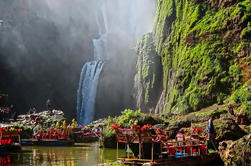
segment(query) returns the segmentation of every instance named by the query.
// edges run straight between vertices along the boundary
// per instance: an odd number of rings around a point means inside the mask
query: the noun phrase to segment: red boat
[[[99,132],[93,132],[90,130],[82,130],[79,128],[77,128],[73,130],[73,139],[74,139],[76,143],[88,143],[98,141],[101,133]]]
[[[187,138],[183,140],[173,140],[167,138],[163,133],[159,131],[155,131],[149,127],[145,129],[136,126],[131,129],[124,129],[116,128],[117,146],[118,150],[118,144],[121,143],[125,144],[127,150],[126,157],[119,157],[117,152],[117,160],[125,164],[145,165],[195,165],[212,164],[216,163],[217,164],[221,163],[218,153],[208,153],[207,149],[207,145],[208,141],[206,137],[198,139],[191,138]],[[133,153],[128,153],[131,151]]]
[[[13,128],[8,129],[4,128],[0,128],[0,151],[3,152],[16,151],[21,150],[20,141],[20,137],[19,133],[20,131],[18,128],[17,130]]]

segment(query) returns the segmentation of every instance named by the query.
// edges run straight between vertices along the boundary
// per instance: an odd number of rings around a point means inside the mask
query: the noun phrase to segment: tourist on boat
[[[51,106],[51,102],[49,98],[46,103],[47,109],[50,114],[52,113]]]
[[[10,121],[10,116],[11,114],[10,109],[6,109],[5,111],[4,109],[4,122],[10,122],[9,119]]]
[[[11,105],[10,107],[10,111],[12,115],[11,115],[14,121],[18,120],[17,119],[17,117],[18,115],[14,105]]]
[[[149,112],[150,115],[153,114],[153,108],[151,108],[150,107]]]
[[[0,108],[0,122],[3,122],[4,120],[4,110]]]
[[[32,109],[30,107],[27,113],[28,115],[32,114]]]
[[[216,146],[215,145],[215,140],[216,134],[213,122],[215,119],[215,117],[213,116],[209,119],[207,127],[207,131],[209,143],[211,143],[214,149],[217,150]]]
[[[175,138],[177,142],[178,147],[179,146],[183,146],[185,143],[185,139],[184,132],[182,129],[180,130],[179,131]]]
[[[35,107],[33,107],[32,110],[33,114],[36,114],[37,112],[37,111]]]

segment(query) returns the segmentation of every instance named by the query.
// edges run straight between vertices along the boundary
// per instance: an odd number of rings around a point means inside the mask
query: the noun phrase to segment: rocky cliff
[[[156,107],[155,111],[160,113],[177,114],[187,114],[215,104],[233,103],[237,107],[235,111],[240,112],[241,108],[244,115],[250,115],[250,83],[251,73],[250,55],[251,16],[251,6],[249,0],[220,0],[216,1],[208,0],[158,0],[158,4],[155,19],[155,25],[152,33],[144,36],[138,45],[138,52],[137,73],[135,77],[135,95],[137,103],[137,107],[144,109],[148,107]]]

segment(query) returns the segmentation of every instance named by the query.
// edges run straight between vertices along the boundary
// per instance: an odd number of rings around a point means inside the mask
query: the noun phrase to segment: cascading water
[[[106,55],[107,40],[106,39],[108,31],[108,27],[106,11],[105,5],[103,0],[100,0],[99,3],[100,3],[101,11],[103,18],[103,22],[105,29],[105,31],[102,35],[102,26],[97,16],[96,20],[96,23],[99,28],[99,33],[100,37],[97,39],[93,39],[94,53],[94,61],[89,62],[85,63],[83,67],[80,75],[80,79],[78,92],[77,97],[77,120],[78,124],[83,125],[88,125],[94,119],[95,105],[95,101],[96,97],[99,78],[100,73],[101,73]]]
[[[77,101],[77,119],[78,123],[82,125],[86,125],[90,123],[93,119],[94,115],[94,109],[98,82],[100,73],[102,70],[104,63],[101,61],[90,61],[92,62],[87,62],[83,67],[81,72],[79,85]]]

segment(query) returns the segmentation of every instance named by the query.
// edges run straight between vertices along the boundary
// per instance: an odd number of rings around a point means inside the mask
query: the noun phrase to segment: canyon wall
[[[228,0],[222,1],[200,0],[158,0],[158,5],[156,13],[153,32],[142,38],[138,45],[138,52],[137,73],[135,77],[135,99],[139,108],[154,107],[156,113],[175,114],[184,114],[196,111],[209,106],[231,102],[238,105],[242,105],[243,112],[250,115],[250,88],[251,68],[250,59],[251,9],[250,0]],[[159,89],[153,84],[163,82]],[[152,59],[150,64],[148,59]],[[238,99],[238,95],[243,97]],[[160,59],[161,64],[157,63]]]

